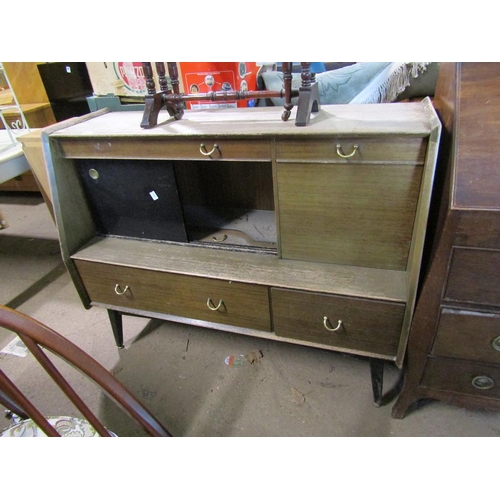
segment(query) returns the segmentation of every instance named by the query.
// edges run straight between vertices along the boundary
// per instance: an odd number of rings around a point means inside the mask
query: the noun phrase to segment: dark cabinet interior
[[[95,221],[98,235],[114,236],[220,246],[239,247],[249,250],[276,252],[277,244],[276,220],[274,206],[272,167],[271,162],[227,162],[211,163],[189,160],[172,161],[158,160],[124,160],[82,159],[77,162],[78,173]]]
[[[172,163],[168,161],[83,159],[77,161],[77,170],[95,222],[98,234],[102,235],[186,242],[187,238]]]

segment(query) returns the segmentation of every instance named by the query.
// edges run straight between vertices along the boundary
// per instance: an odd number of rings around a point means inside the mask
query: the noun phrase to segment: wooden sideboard
[[[307,127],[296,127],[293,121],[283,123],[276,108],[243,108],[209,111],[187,111],[180,121],[169,120],[152,129],[140,129],[141,112],[98,112],[44,129],[42,134],[63,258],[85,307],[100,306],[108,310],[117,346],[123,346],[122,314],[133,314],[194,324],[242,334],[370,357],[375,404],[381,404],[383,363],[392,362],[401,368],[415,302],[441,125],[429,99],[419,103],[323,106]]]
[[[433,248],[414,317],[409,341],[406,376],[404,387],[393,409],[393,417],[402,419],[410,407],[420,399],[436,399],[460,406],[496,410],[500,409],[500,171],[498,163],[500,152],[498,115],[500,111],[500,63],[442,63],[434,103],[443,124],[443,131],[436,178],[445,177],[443,182],[436,182],[437,190],[434,197],[438,215]]]

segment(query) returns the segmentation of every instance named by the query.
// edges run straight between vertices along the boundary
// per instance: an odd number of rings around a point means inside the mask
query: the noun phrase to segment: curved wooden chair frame
[[[134,397],[130,391],[99,363],[77,346],[61,335],[38,321],[26,315],[5,306],[0,305],[0,326],[16,333],[45,370],[100,436],[108,437],[112,435],[84,402],[43,351],[42,347],[62,359],[92,380],[125,412],[142,427],[149,436],[171,436],[168,430]],[[31,418],[35,423],[48,437],[60,437],[60,435],[48,421],[15,385],[1,369],[0,371],[0,402],[7,408],[24,419]]]

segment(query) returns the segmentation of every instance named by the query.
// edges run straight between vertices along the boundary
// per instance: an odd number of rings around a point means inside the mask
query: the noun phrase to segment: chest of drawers
[[[436,187],[437,216],[434,243],[411,329],[405,385],[393,409],[394,418],[403,418],[410,407],[420,398],[431,398],[466,407],[500,410],[500,183],[498,126],[500,65],[491,63],[448,63],[442,65],[435,98],[436,107],[444,124]]]
[[[44,142],[63,257],[85,307],[100,306],[109,310],[117,344],[122,345],[121,314],[135,314],[190,323],[233,332],[363,356],[382,362],[394,362],[401,368],[415,301],[441,125],[429,100],[416,104],[353,106],[324,106],[306,127],[295,127],[293,120],[284,123],[274,108],[232,109],[214,112],[187,111],[181,121],[170,120],[152,129],[140,129],[140,112],[99,112],[43,130]],[[380,403],[381,386],[373,396]]]

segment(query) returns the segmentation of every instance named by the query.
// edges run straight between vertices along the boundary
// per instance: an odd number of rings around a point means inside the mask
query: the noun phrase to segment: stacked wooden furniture
[[[98,112],[44,129],[43,137],[63,258],[85,307],[98,306],[108,309],[117,345],[122,346],[122,313],[179,321],[259,337],[370,357],[376,404],[381,402],[381,370],[385,361],[402,365],[416,294],[441,125],[429,99],[420,103],[324,106],[304,128],[281,120],[280,111],[272,108],[239,108],[211,111],[187,111],[181,121],[172,120],[150,129],[140,129],[138,112]]]
[[[394,418],[403,418],[410,406],[421,398],[431,398],[466,407],[476,407],[494,410],[500,409],[500,170],[499,166],[500,146],[498,139],[500,128],[498,117],[500,110],[500,65],[495,63],[442,63],[434,102],[443,123],[443,135],[437,172],[446,174],[446,180],[436,194],[436,200],[441,200],[434,247],[410,334],[406,383],[393,411]]]
[[[11,90],[15,93],[16,97],[29,128],[43,128],[56,122],[49,100],[35,62],[5,62],[3,65],[11,86]],[[27,172],[0,185],[0,191],[39,191],[40,189],[36,179],[31,172]],[[14,106],[7,106],[3,113],[9,127],[18,122],[22,124],[22,117],[18,109]],[[4,125],[0,123],[0,129]]]

